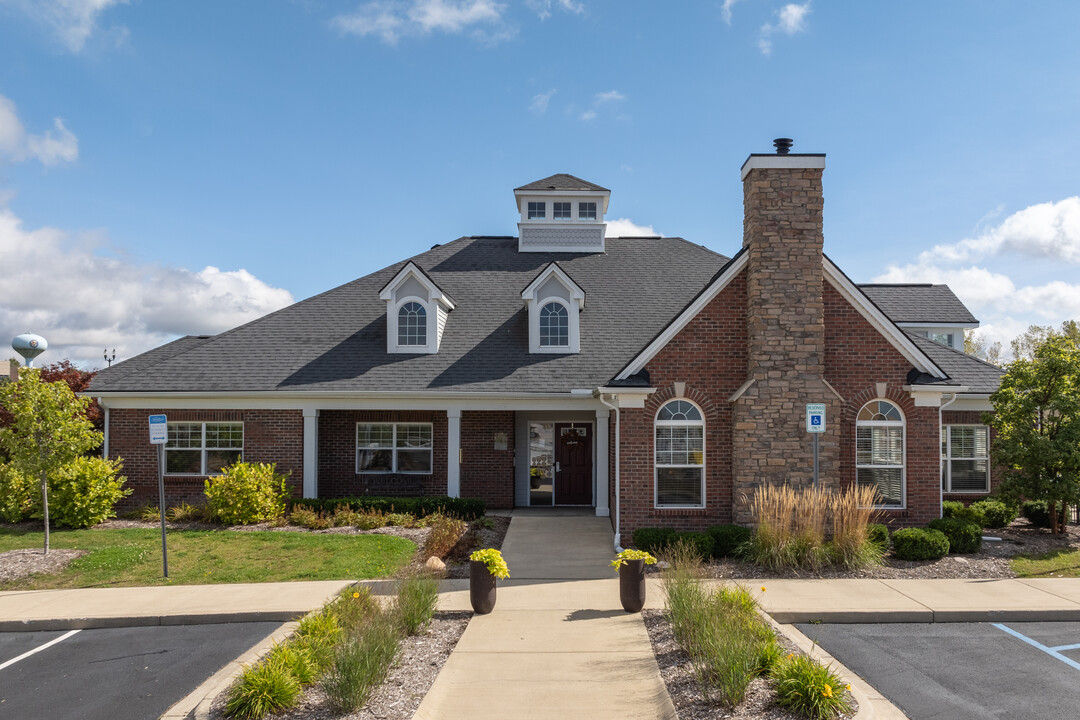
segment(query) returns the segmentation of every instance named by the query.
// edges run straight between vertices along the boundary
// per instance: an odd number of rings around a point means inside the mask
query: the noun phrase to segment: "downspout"
[[[615,413],[615,462],[614,474],[615,480],[615,505],[614,548],[615,552],[621,552],[623,548],[620,544],[620,448],[620,415],[618,406],[605,401],[602,393],[598,393],[597,397],[601,403]]]
[[[104,426],[102,452],[102,457],[107,460],[109,456],[110,419],[110,408],[101,404],[101,400],[99,397],[98,402],[100,406],[102,406],[104,414]]]
[[[943,410],[958,399],[958,393],[951,393],[951,394],[951,399],[947,402],[939,406],[939,450],[944,439],[943,426]],[[944,463],[939,461],[941,469],[939,472],[939,518],[943,517],[944,487]],[[947,458],[943,460],[947,463]]]

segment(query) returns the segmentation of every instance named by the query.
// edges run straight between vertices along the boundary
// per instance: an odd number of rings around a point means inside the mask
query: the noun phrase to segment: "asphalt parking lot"
[[[120,718],[156,718],[225,665],[280,627],[280,622],[260,622],[180,626],[162,626],[61,631],[0,633],[0,717],[27,720],[116,720]]]
[[[867,681],[914,720],[983,720],[990,718],[1057,720],[1076,719],[1080,702],[1080,623],[1051,622],[1009,623],[860,624],[798,624],[798,629]]]

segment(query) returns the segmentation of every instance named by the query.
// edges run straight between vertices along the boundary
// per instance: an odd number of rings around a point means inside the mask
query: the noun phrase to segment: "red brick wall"
[[[493,412],[466,411],[462,413],[461,430],[462,463],[460,472],[462,497],[484,499],[489,508],[507,509],[514,507],[514,411]],[[507,450],[495,450],[495,434],[506,434]]]
[[[327,498],[371,495],[382,496],[443,495],[447,494],[447,413],[440,411],[404,411],[322,410],[319,416],[319,471],[318,482],[319,496]],[[433,442],[432,474],[357,474],[356,469],[356,424],[362,422],[367,423],[412,422],[432,423]]]
[[[731,452],[732,442],[732,411],[727,399],[746,381],[746,275],[742,272],[647,365],[651,383],[659,391],[651,396],[644,409],[621,409],[621,515],[620,528],[623,544],[629,544],[633,531],[639,527],[666,526],[687,530],[702,530],[710,525],[731,522],[732,480]],[[686,383],[683,396],[701,407],[705,420],[705,509],[658,509],[654,507],[654,419],[661,405],[676,396],[674,382]]]
[[[952,411],[947,409],[942,412],[943,424],[948,425],[957,424],[980,425],[984,424],[982,418],[983,413],[979,411]],[[986,498],[990,493],[964,493],[960,494],[946,493],[944,499],[961,501],[967,504]],[[1001,468],[991,465],[991,472],[990,485],[991,492],[996,489],[1002,478]],[[990,445],[992,449],[996,436],[996,431],[991,427],[990,432]]]
[[[109,415],[109,453],[112,458],[121,457],[124,462],[123,474],[127,477],[126,487],[135,491],[118,505],[123,510],[147,504],[158,505],[157,448],[149,444],[148,416],[152,414],[166,414],[170,422],[244,422],[244,461],[276,463],[278,473],[290,473],[287,484],[294,496],[302,496],[303,478],[303,419],[301,410],[207,410],[111,409]],[[196,504],[205,502],[204,487],[205,477],[165,475],[166,505],[170,507],[185,502]]]
[[[865,403],[879,397],[875,383],[888,383],[884,398],[893,402],[901,409],[906,421],[906,510],[886,511],[882,520],[895,527],[921,525],[939,516],[940,484],[940,440],[937,407],[916,407],[909,394],[902,390],[911,364],[850,305],[831,284],[825,283],[824,291],[826,332],[825,355],[826,379],[845,399],[840,418],[828,418],[829,423],[840,421],[841,427],[840,452],[840,477],[842,484],[853,484],[856,478],[855,459],[855,423],[858,412]]]

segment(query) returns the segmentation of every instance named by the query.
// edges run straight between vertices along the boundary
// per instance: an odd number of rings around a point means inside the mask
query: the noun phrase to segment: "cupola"
[[[602,219],[607,211],[610,194],[609,190],[568,174],[557,174],[517,188],[514,192],[520,215],[518,252],[577,252],[582,253],[603,252],[606,225]]]

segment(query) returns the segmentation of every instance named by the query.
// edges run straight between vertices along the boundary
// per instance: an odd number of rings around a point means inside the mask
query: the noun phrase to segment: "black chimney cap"
[[[773,143],[776,149],[776,154],[781,155],[788,155],[794,142],[791,138],[778,138],[773,141]]]

